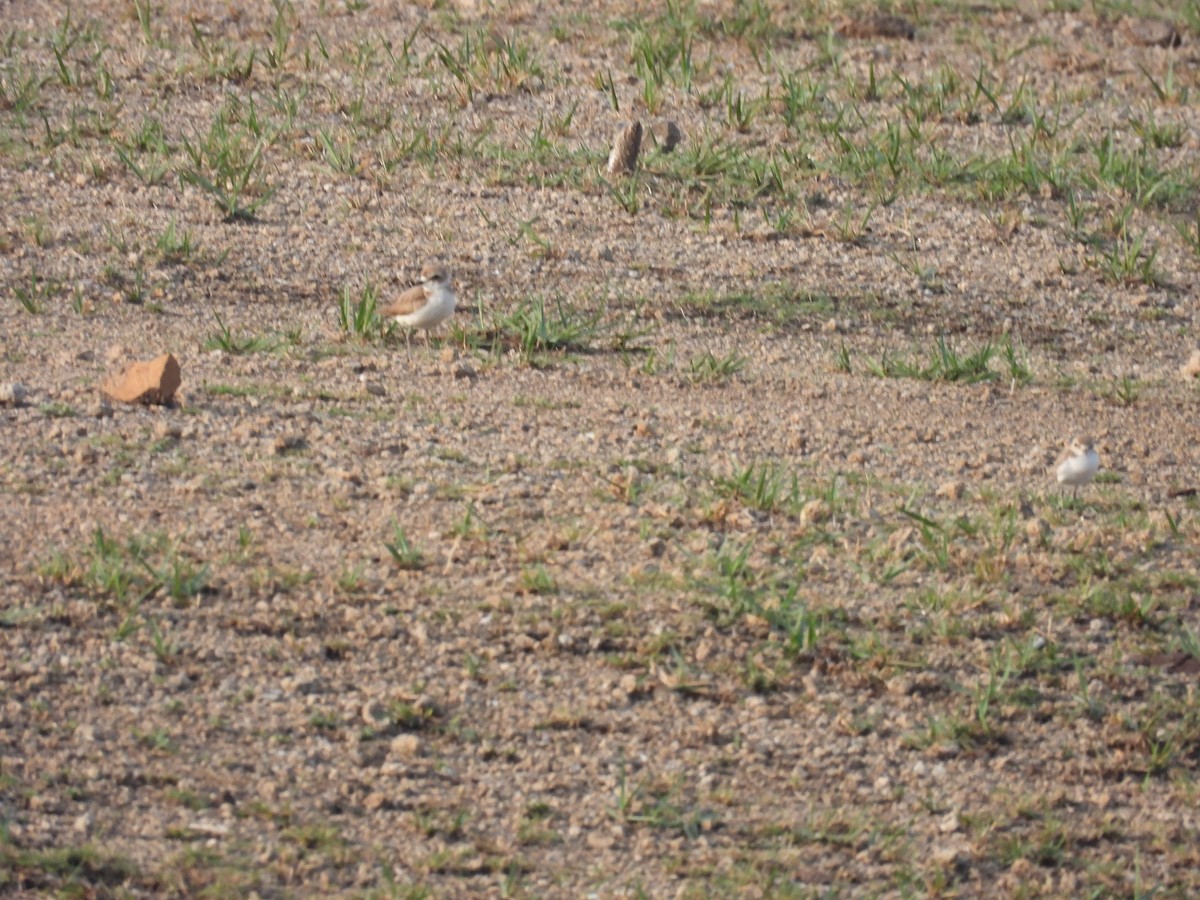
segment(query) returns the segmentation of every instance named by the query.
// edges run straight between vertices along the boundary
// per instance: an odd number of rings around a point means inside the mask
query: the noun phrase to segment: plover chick
[[[1095,477],[1099,469],[1100,461],[1091,438],[1077,438],[1072,440],[1057,461],[1055,468],[1057,482],[1061,485],[1070,485],[1073,489],[1073,496],[1077,496],[1078,488],[1089,484]]]

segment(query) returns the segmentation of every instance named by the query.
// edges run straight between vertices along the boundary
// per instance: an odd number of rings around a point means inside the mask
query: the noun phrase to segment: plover
[[[1073,496],[1077,495],[1079,487],[1089,484],[1098,472],[1100,461],[1091,438],[1075,438],[1068,446],[1056,463],[1055,469],[1057,482],[1062,485],[1073,486]]]
[[[419,283],[401,293],[398,297],[378,310],[379,317],[393,319],[406,329],[406,345],[413,329],[422,329],[425,333],[425,341],[428,346],[428,330],[447,320],[455,310],[456,298],[449,274],[443,266],[428,263],[422,270]]]

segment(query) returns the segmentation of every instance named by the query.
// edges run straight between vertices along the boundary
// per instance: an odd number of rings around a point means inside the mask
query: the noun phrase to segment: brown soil
[[[846,4],[698,3],[688,27],[698,74],[689,93],[674,73],[649,111],[635,36],[676,33],[649,7],[321,3],[237,13],[229,3],[63,5],[15,0],[0,11],[0,238],[0,381],[25,386],[24,403],[0,407],[0,886],[13,893],[432,896],[1189,895],[1200,889],[1196,809],[1200,716],[1194,689],[1199,586],[1195,383],[1178,372],[1197,344],[1195,176],[1200,153],[1189,99],[1198,91],[1195,21],[981,5],[907,3],[899,20]],[[453,326],[423,340],[344,334],[335,306],[374,284],[386,298],[435,258],[453,271],[461,303]],[[182,177],[221,111],[238,136],[268,123],[246,202],[255,214],[227,222],[204,183]],[[181,362],[183,385],[172,408],[107,405],[98,387],[125,363],[170,352]],[[996,352],[981,383],[872,375],[888,359],[927,361],[940,337],[959,353],[1010,345],[1029,379]],[[1094,436],[1104,469],[1077,501],[1058,492],[1049,466],[1072,433]],[[701,146],[781,166],[781,181],[757,190],[733,170],[684,178],[679,158]],[[573,348],[521,348],[516,323],[534,300],[586,327]],[[914,160],[853,171],[845,160],[891,123],[923,131]],[[647,126],[635,183],[603,171],[614,136],[634,117]],[[821,86],[799,126],[786,124],[781,72]],[[994,175],[1025,141],[1042,166],[1035,185]],[[936,150],[978,162],[942,184],[929,175]],[[1100,177],[1105,136],[1141,175]],[[959,86],[915,124],[911,112],[956,75]],[[757,110],[743,132],[730,123],[738,91]],[[671,120],[685,139],[669,157],[655,145]],[[269,63],[276,26],[290,35],[278,66]],[[822,129],[843,108],[847,145]],[[1139,136],[1152,126],[1179,130],[1158,146]]]

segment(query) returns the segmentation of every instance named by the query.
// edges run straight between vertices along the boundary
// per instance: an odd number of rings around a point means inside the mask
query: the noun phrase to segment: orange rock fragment
[[[150,361],[132,363],[120,374],[109,378],[101,388],[101,393],[118,402],[169,405],[181,383],[181,371],[179,363],[173,355],[168,353]]]

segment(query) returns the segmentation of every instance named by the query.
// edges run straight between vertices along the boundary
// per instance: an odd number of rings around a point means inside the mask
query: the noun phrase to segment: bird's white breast
[[[1085,453],[1070,457],[1062,462],[1057,470],[1057,480],[1060,484],[1077,485],[1085,485],[1093,479],[1099,469],[1099,457],[1094,449]]]
[[[431,328],[446,320],[453,314],[456,304],[456,296],[450,287],[443,285],[437,285],[428,291],[426,303],[419,309],[407,315],[396,317],[396,321],[405,326],[412,328]]]

